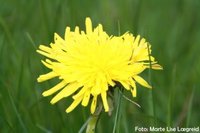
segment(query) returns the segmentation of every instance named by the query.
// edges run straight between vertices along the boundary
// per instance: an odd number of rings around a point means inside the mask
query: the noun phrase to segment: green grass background
[[[126,96],[141,105],[141,109],[122,98],[119,114],[119,120],[117,124],[117,133],[130,133],[134,132],[135,125],[145,127],[151,126],[164,127],[169,126],[174,127],[178,126],[183,127],[189,127],[200,126],[200,89],[200,82],[199,78],[200,74],[200,0],[98,0],[33,0],[0,0],[0,133],[14,132],[18,133],[24,132],[39,133],[50,132],[55,133],[60,132],[77,133],[89,116],[89,108],[79,107],[69,114],[65,113],[65,109],[70,105],[71,98],[64,99],[55,105],[51,105],[49,102],[52,97],[44,98],[41,95],[42,92],[56,84],[56,80],[38,84],[36,80],[39,75],[49,71],[39,61],[45,58],[35,52],[40,44],[48,44],[53,41],[54,31],[62,36],[64,35],[65,27],[69,26],[73,28],[77,25],[84,29],[85,17],[90,16],[95,27],[99,23],[103,24],[104,28],[109,34],[117,35],[119,31],[118,22],[120,23],[120,28],[121,34],[130,31],[135,35],[139,34],[144,37],[152,44],[153,54],[164,68],[164,71],[145,71],[142,75],[154,86],[152,91],[138,85],[138,91],[137,98],[132,98],[129,92],[125,92]],[[115,110],[111,117],[102,112],[97,128],[98,133],[111,132],[114,124]]]

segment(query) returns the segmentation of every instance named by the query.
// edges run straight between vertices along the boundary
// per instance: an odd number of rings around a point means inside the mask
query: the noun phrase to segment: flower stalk
[[[95,129],[97,122],[97,121],[99,117],[99,115],[91,115],[87,126],[86,133],[95,133]]]
[[[86,133],[95,133],[97,123],[100,117],[100,115],[102,111],[102,107],[103,107],[101,102],[100,101],[99,105],[96,110],[94,114],[91,114],[90,118],[89,119],[87,124]]]

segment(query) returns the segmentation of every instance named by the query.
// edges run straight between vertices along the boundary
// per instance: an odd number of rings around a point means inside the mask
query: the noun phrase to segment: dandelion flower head
[[[49,45],[51,46],[40,45],[37,52],[46,57],[46,59],[41,61],[46,67],[50,69],[50,72],[39,76],[38,82],[42,82],[54,78],[59,78],[60,82],[50,89],[43,92],[43,96],[48,96],[57,93],[50,102],[53,104],[66,97],[72,97],[73,101],[71,105],[66,110],[66,112],[71,112],[74,108],[80,104],[83,106],[90,104],[90,110],[92,114],[95,112],[99,99],[103,104],[104,109],[107,113],[110,108],[108,102],[108,92],[110,87],[115,87],[117,82],[126,89],[131,92],[133,97],[136,97],[136,82],[147,88],[152,88],[139,74],[143,72],[145,69],[150,68],[150,63],[152,69],[163,69],[160,65],[159,66],[152,55],[151,57],[151,48],[149,43],[144,39],[139,36],[134,36],[128,32],[120,36],[110,36],[103,30],[103,26],[100,24],[95,28],[93,30],[91,19],[87,17],[85,23],[86,27],[86,32],[81,30],[76,26],[73,32],[68,26],[66,29],[64,39],[55,33],[54,38],[54,42]]]

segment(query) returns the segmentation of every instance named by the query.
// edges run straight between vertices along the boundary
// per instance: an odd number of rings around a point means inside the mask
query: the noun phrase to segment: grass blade
[[[21,117],[21,116],[18,111],[15,104],[11,94],[10,93],[9,89],[7,89],[10,101],[14,111],[16,115],[20,125],[21,125],[22,128],[25,133],[27,133],[28,132],[26,127]]]
[[[188,109],[186,121],[186,127],[189,127],[190,123],[190,121],[192,110],[193,96],[194,98],[195,87],[193,87],[192,92],[189,99]]]
[[[150,101],[149,99],[150,114],[151,115],[154,117],[156,116],[155,107],[155,101],[154,103],[155,99],[154,92],[156,90],[151,90],[149,97]],[[150,66],[149,71],[149,83],[151,84],[152,88],[154,88],[153,85],[151,78],[152,72],[151,74],[152,66],[151,56],[150,53],[151,55],[149,45],[147,45],[148,50],[149,62],[149,68]],[[155,123],[156,125],[155,120],[152,124],[155,126],[156,126]]]
[[[116,131],[116,127],[118,120],[120,107],[121,103],[121,99],[122,95],[119,91],[120,91],[119,89],[118,94],[117,106],[117,110],[116,111],[114,124],[112,133],[115,133]]]

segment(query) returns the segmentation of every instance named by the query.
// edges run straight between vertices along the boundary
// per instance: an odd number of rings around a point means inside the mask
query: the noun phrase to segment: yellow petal
[[[135,76],[133,77],[136,81],[137,82],[143,86],[151,89],[152,88],[144,79],[139,76]]]
[[[88,16],[86,19],[85,25],[86,23],[86,32],[87,34],[92,32],[92,23],[90,18]]]
[[[131,87],[131,92],[133,97],[136,97],[137,92],[136,88],[137,90],[135,82],[133,79],[130,79],[129,81],[132,88]]]
[[[146,41],[144,38],[142,38],[139,43],[139,45],[143,45]]]
[[[133,44],[133,48],[134,50],[137,46],[138,48],[140,37],[140,35],[137,35],[136,39],[135,39]]]
[[[98,26],[98,32],[101,33],[103,32],[103,27],[100,23]]]
[[[57,33],[54,33],[54,40],[57,45],[59,44],[57,43],[62,43],[63,45],[64,41]]]
[[[48,63],[42,60],[41,59],[42,64],[48,68],[53,69],[52,65],[51,65]]]
[[[51,53],[52,49],[44,45],[40,45],[39,48],[39,49],[48,53]]]
[[[130,85],[127,83],[123,81],[119,81],[125,89],[130,90]]]
[[[50,54],[40,50],[36,50],[36,52],[40,53],[42,55],[46,56],[46,57],[54,59],[54,57]]]
[[[109,85],[111,85],[113,88],[115,86],[115,82],[113,82],[109,74],[106,74],[106,79]]]
[[[79,85],[76,83],[71,83],[69,84],[62,90],[51,100],[51,104],[54,104],[61,99],[65,97],[67,97],[74,93],[75,91],[79,89],[80,85]]]
[[[152,64],[151,68],[152,66],[152,69],[159,70],[163,70],[163,67],[161,65],[157,64]]]
[[[50,72],[46,74],[40,75],[37,80],[38,82],[42,82],[48,80],[57,76],[58,76],[55,72],[51,71],[53,72]]]
[[[107,112],[109,111],[109,108],[107,98],[107,93],[106,92],[102,92],[101,95],[101,99],[102,97],[103,105],[106,113]]]
[[[136,86],[135,81],[131,78],[130,77],[129,81],[132,88],[136,88]]]
[[[81,88],[79,92],[75,95],[74,94],[73,99],[75,99],[79,97],[85,93],[85,91],[88,91],[86,90],[90,88],[84,86],[84,87]]]
[[[63,81],[58,84],[52,88],[42,93],[43,96],[48,96],[63,88],[67,83],[63,80]]]
[[[142,72],[146,69],[146,66],[143,65],[143,63],[132,63],[134,64],[130,65],[131,68],[129,69],[131,69],[133,74],[136,75]]]
[[[95,113],[97,101],[97,96],[94,96],[92,102],[90,110],[93,115],[94,111]]]
[[[136,88],[132,88],[134,89],[131,89],[132,96],[135,97],[136,97],[137,93],[137,92]]]
[[[92,87],[91,92],[93,95],[97,95],[101,93],[101,88],[102,90],[100,80],[98,79],[96,79],[95,85]]]
[[[75,100],[73,102],[66,110],[67,113],[71,112],[73,109],[74,111],[74,109],[81,101],[83,97],[80,97]]]
[[[66,27],[65,34],[65,41],[67,41],[70,37],[70,27]]]
[[[75,28],[75,33],[78,34],[79,34],[79,27],[77,25]]]
[[[90,98],[90,91],[86,91],[84,95],[84,97],[82,101],[82,105],[85,106],[87,106]]]

